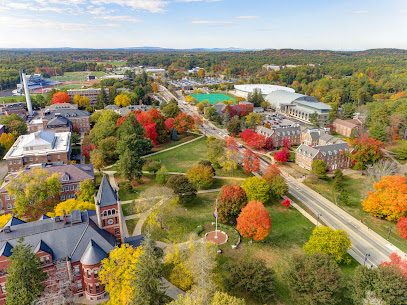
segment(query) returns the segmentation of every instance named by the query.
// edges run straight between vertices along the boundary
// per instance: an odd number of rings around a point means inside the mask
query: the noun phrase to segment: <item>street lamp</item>
[[[370,254],[366,254],[365,256],[364,265],[365,265],[368,258],[369,256],[370,258]]]
[[[389,240],[391,232],[391,226],[390,228],[389,226],[388,231],[389,229],[388,236],[387,240]]]
[[[317,217],[318,215],[316,227],[318,227],[319,223],[319,220],[321,216],[322,218],[322,214],[318,214]]]

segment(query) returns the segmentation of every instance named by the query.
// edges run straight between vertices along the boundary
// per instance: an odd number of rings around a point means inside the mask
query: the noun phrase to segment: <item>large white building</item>
[[[255,89],[259,89],[264,97],[275,91],[282,90],[282,91],[293,92],[294,94],[295,90],[294,89],[282,86],[273,85],[261,84],[247,84],[243,85],[236,85],[234,86],[235,90],[235,95],[242,97],[247,98],[248,94],[253,92]]]

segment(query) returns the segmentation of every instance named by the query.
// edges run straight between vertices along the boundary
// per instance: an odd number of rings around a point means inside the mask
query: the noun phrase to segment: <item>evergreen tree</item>
[[[133,114],[132,114],[128,116],[127,116],[125,120],[120,126],[118,129],[117,134],[117,135],[121,141],[123,139],[127,136],[134,135],[138,136],[138,138],[145,138],[145,130],[142,125],[138,122]]]
[[[155,242],[151,238],[150,234],[147,232],[142,243],[142,251],[138,261],[137,261],[135,281],[133,281],[135,294],[133,298],[133,304],[147,305],[164,304],[164,291],[161,284],[162,270],[162,265],[155,251]]]
[[[315,127],[319,127],[320,125],[319,126],[318,116],[317,112],[315,112],[311,115],[310,120],[310,124],[314,126]]]
[[[97,97],[97,108],[102,110],[107,103],[107,95],[103,87],[102,87],[100,92],[99,93]]]
[[[13,249],[10,257],[11,263],[7,271],[8,274],[6,278],[7,304],[14,305],[31,304],[40,297],[45,287],[44,286],[43,282],[47,277],[46,273],[42,270],[41,265],[35,254],[31,252],[31,246],[29,245],[23,244],[24,239],[20,238],[17,245]]]
[[[230,119],[230,115],[228,111],[225,111],[224,115],[223,116],[223,123],[226,127],[229,123],[231,118]]]

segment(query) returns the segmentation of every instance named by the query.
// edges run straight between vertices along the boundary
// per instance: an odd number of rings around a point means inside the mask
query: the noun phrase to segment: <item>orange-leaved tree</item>
[[[246,174],[255,173],[259,171],[260,169],[260,160],[257,155],[250,150],[248,149],[247,148],[244,152],[243,167],[243,169]]]
[[[366,138],[356,138],[349,141],[349,145],[353,150],[350,157],[354,165],[354,169],[359,170],[365,169],[367,164],[373,164],[383,156],[382,147],[383,149],[383,144],[381,141],[370,138],[364,139]]]
[[[387,261],[381,262],[382,267],[383,266],[388,266],[392,267],[396,269],[400,269],[404,276],[407,276],[407,259],[404,258],[404,259],[400,257],[397,253],[393,253],[389,256],[390,262]]]
[[[70,98],[68,94],[65,92],[58,92],[53,95],[52,105],[53,104],[64,103],[68,103],[70,102]]]
[[[262,203],[258,201],[253,200],[248,203],[242,210],[237,220],[237,225],[236,229],[240,232],[241,235],[247,238],[254,239],[255,241],[262,240],[267,237],[271,229],[271,219],[269,213]]]
[[[405,239],[407,239],[407,217],[404,217],[399,220],[397,224],[397,229],[399,236]]]
[[[229,221],[235,222],[242,209],[247,203],[247,197],[246,193],[242,187],[238,185],[224,185],[218,195],[218,217],[221,222],[225,223]]]
[[[390,221],[399,219],[406,215],[407,211],[407,177],[400,175],[393,176],[385,176],[377,183],[373,184],[374,192],[368,192],[368,197],[364,199],[362,206],[365,211],[377,217],[383,217]]]

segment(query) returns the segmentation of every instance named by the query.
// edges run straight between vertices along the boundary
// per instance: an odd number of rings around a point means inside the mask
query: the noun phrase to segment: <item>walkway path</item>
[[[153,156],[157,154],[158,154],[175,149],[187,144],[189,144],[200,139],[204,137],[204,135],[201,135],[201,136],[187,142],[182,143],[180,144],[166,149],[156,152],[143,156],[140,158],[145,158]]]

